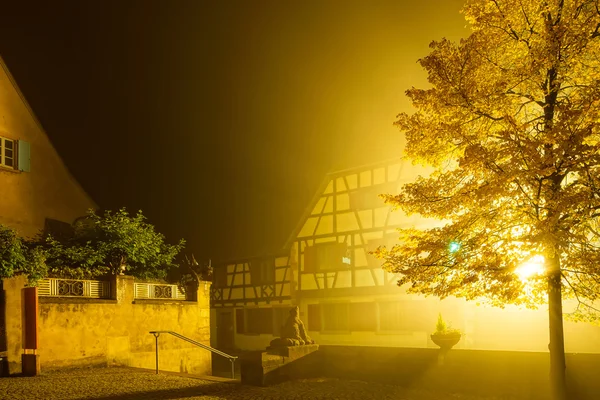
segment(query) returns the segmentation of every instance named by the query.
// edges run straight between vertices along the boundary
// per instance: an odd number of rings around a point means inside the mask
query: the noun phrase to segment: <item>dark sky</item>
[[[3,1],[0,10],[0,53],[70,171],[101,208],[141,210],[172,243],[182,237],[188,241],[187,252],[194,252],[197,259],[230,259],[280,250],[327,172],[401,155],[401,133],[392,126],[396,114],[410,109],[403,92],[411,86],[424,86],[425,75],[415,61],[427,54],[429,41],[446,37],[455,40],[465,33],[460,0],[308,0],[253,1],[147,0]]]

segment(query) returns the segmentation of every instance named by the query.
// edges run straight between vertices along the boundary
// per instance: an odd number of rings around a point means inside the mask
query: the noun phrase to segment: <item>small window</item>
[[[290,314],[290,307],[273,307],[273,334],[280,337],[282,328],[286,322]]]
[[[385,206],[384,200],[380,198],[379,195],[384,194],[394,194],[397,190],[397,184],[393,182],[386,183],[370,186],[356,190],[350,192],[350,205],[351,209],[358,210],[372,209]]]
[[[326,331],[336,332],[334,331],[349,332],[348,303],[326,303],[322,305],[321,303],[323,330]]]
[[[275,280],[275,262],[273,257],[269,257],[265,258],[255,259],[250,262],[250,274],[251,284],[255,286],[273,284]]]
[[[350,331],[368,331],[375,332],[377,329],[377,310],[375,302],[367,302],[363,303],[350,303],[349,309]]]
[[[67,241],[68,239],[72,238],[74,234],[74,230],[72,225],[63,221],[47,218],[45,220],[44,232],[44,236],[51,235],[55,239],[61,242]]]
[[[236,333],[241,334],[245,333],[244,309],[236,309],[235,315],[236,321]]]
[[[428,319],[432,313],[430,303],[422,301],[385,301],[379,303],[379,329],[382,331],[427,331],[434,325],[435,321]]]
[[[308,304],[308,331],[321,331],[321,311],[320,304]]]
[[[273,308],[249,308],[244,311],[246,311],[246,316],[245,320],[246,324],[246,333],[253,334],[273,334]]]
[[[349,265],[348,249],[346,243],[329,242],[331,243],[320,243],[313,246],[307,246],[304,251],[304,272],[316,272],[332,270],[347,269]]]
[[[15,140],[6,138],[0,136],[0,168],[5,168],[22,171],[23,172],[30,172],[30,143],[20,140]]]
[[[16,141],[2,137],[0,137],[0,166],[15,169],[16,164],[15,161]]]
[[[213,271],[213,283],[215,288],[225,288],[227,285],[227,266],[225,263],[224,265],[220,265],[216,266],[215,267]]]
[[[396,331],[405,330],[408,326],[407,322],[404,317],[402,308],[401,303],[397,302],[379,302],[379,308],[380,330],[385,331]]]

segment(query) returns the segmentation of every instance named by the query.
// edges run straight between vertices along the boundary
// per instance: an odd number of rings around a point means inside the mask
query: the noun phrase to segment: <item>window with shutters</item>
[[[8,139],[0,136],[0,166],[15,169],[16,163],[16,144],[14,140]]]
[[[308,307],[308,320],[307,318],[308,325],[307,329],[310,331],[321,331],[321,309],[320,304],[309,304]]]
[[[374,302],[367,302],[363,303],[350,303],[349,308],[349,321],[350,331],[369,331],[373,332],[377,331],[377,304]]]
[[[213,274],[213,283],[215,288],[223,288],[227,286],[227,265],[219,265],[214,267]]]
[[[273,307],[273,335],[277,336],[281,336],[281,330],[284,324],[285,324],[290,313],[291,306],[286,307]]]
[[[240,334],[244,334],[245,332],[245,316],[244,309],[236,309],[235,311],[236,327],[236,333]]]
[[[74,233],[74,229],[72,225],[66,222],[61,221],[56,219],[46,218],[44,228],[44,236],[51,235],[55,239],[59,241],[65,241],[73,237]]]
[[[349,195],[350,208],[354,210],[358,210],[371,209],[385,206],[384,201],[379,196],[386,193],[397,193],[397,183],[391,182],[375,185],[351,191]]]
[[[269,307],[270,308],[247,308],[245,318],[246,333],[251,334],[273,334],[273,309]]]
[[[345,269],[349,268],[348,259],[348,251],[346,243],[329,242],[331,243],[319,243],[313,246],[307,246],[304,250],[304,272],[318,272]]]
[[[435,322],[427,318],[434,313],[433,312],[431,303],[423,301],[384,301],[378,303],[379,313],[379,331],[428,331]]]
[[[322,319],[322,325],[323,331],[330,332],[347,332],[350,330],[349,321],[349,303],[321,303]]]
[[[14,170],[18,170],[26,172],[30,172],[30,147],[29,143],[19,140],[15,140],[0,136],[0,168]]]
[[[381,331],[396,331],[405,330],[408,324],[406,323],[402,310],[401,303],[397,302],[379,302],[379,313],[380,319],[379,323]]]
[[[273,284],[275,280],[275,261],[273,257],[255,259],[250,262],[250,276],[251,284],[255,286]]]

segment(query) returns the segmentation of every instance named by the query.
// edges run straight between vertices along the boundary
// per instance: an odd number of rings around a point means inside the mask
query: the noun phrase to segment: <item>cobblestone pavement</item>
[[[274,400],[278,399],[303,400],[348,400],[352,399],[371,400],[393,399],[398,400],[506,400],[499,397],[477,397],[454,394],[443,394],[419,390],[409,390],[397,386],[338,379],[307,379],[288,382],[264,388],[247,386],[236,383],[223,383],[177,375],[155,374],[147,371],[127,368],[90,368],[49,373],[34,377],[20,377],[0,378],[0,399],[23,400],[28,399],[61,400],[81,400],[85,399],[104,400],[132,400],[136,399],[153,400],[197,399],[210,400],[224,399],[241,400]]]

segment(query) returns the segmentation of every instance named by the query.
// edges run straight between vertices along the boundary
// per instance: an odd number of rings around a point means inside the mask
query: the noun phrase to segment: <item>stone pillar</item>
[[[198,312],[200,316],[198,329],[198,333],[200,338],[200,342],[208,346],[211,346],[211,336],[210,329],[211,325],[210,316],[210,295],[212,282],[208,281],[200,281],[198,285],[197,298],[197,302]],[[212,362],[207,362],[205,375],[212,375]],[[215,355],[211,352],[209,354],[210,360]]]
[[[9,374],[18,374],[22,372],[22,364],[21,359],[23,344],[22,336],[23,332],[22,319],[22,297],[21,290],[25,287],[27,280],[26,275],[19,275],[11,278],[3,279],[3,285],[5,304],[5,329],[7,350],[6,353]]]
[[[210,309],[210,295],[212,282],[208,281],[200,281],[198,286],[198,290],[197,297],[198,307],[202,309]]]
[[[115,278],[115,285],[114,294],[118,304],[131,304],[134,300],[134,279],[132,276],[120,275],[116,275]]]
[[[26,376],[34,376],[40,374],[40,361],[39,356],[36,352],[38,348],[38,287],[28,287],[21,290],[22,294],[22,314],[23,324],[22,322],[23,354],[21,355],[22,367],[22,373]]]
[[[34,376],[39,375],[40,371],[40,358],[38,354],[21,354],[22,366],[22,374],[26,376]]]

